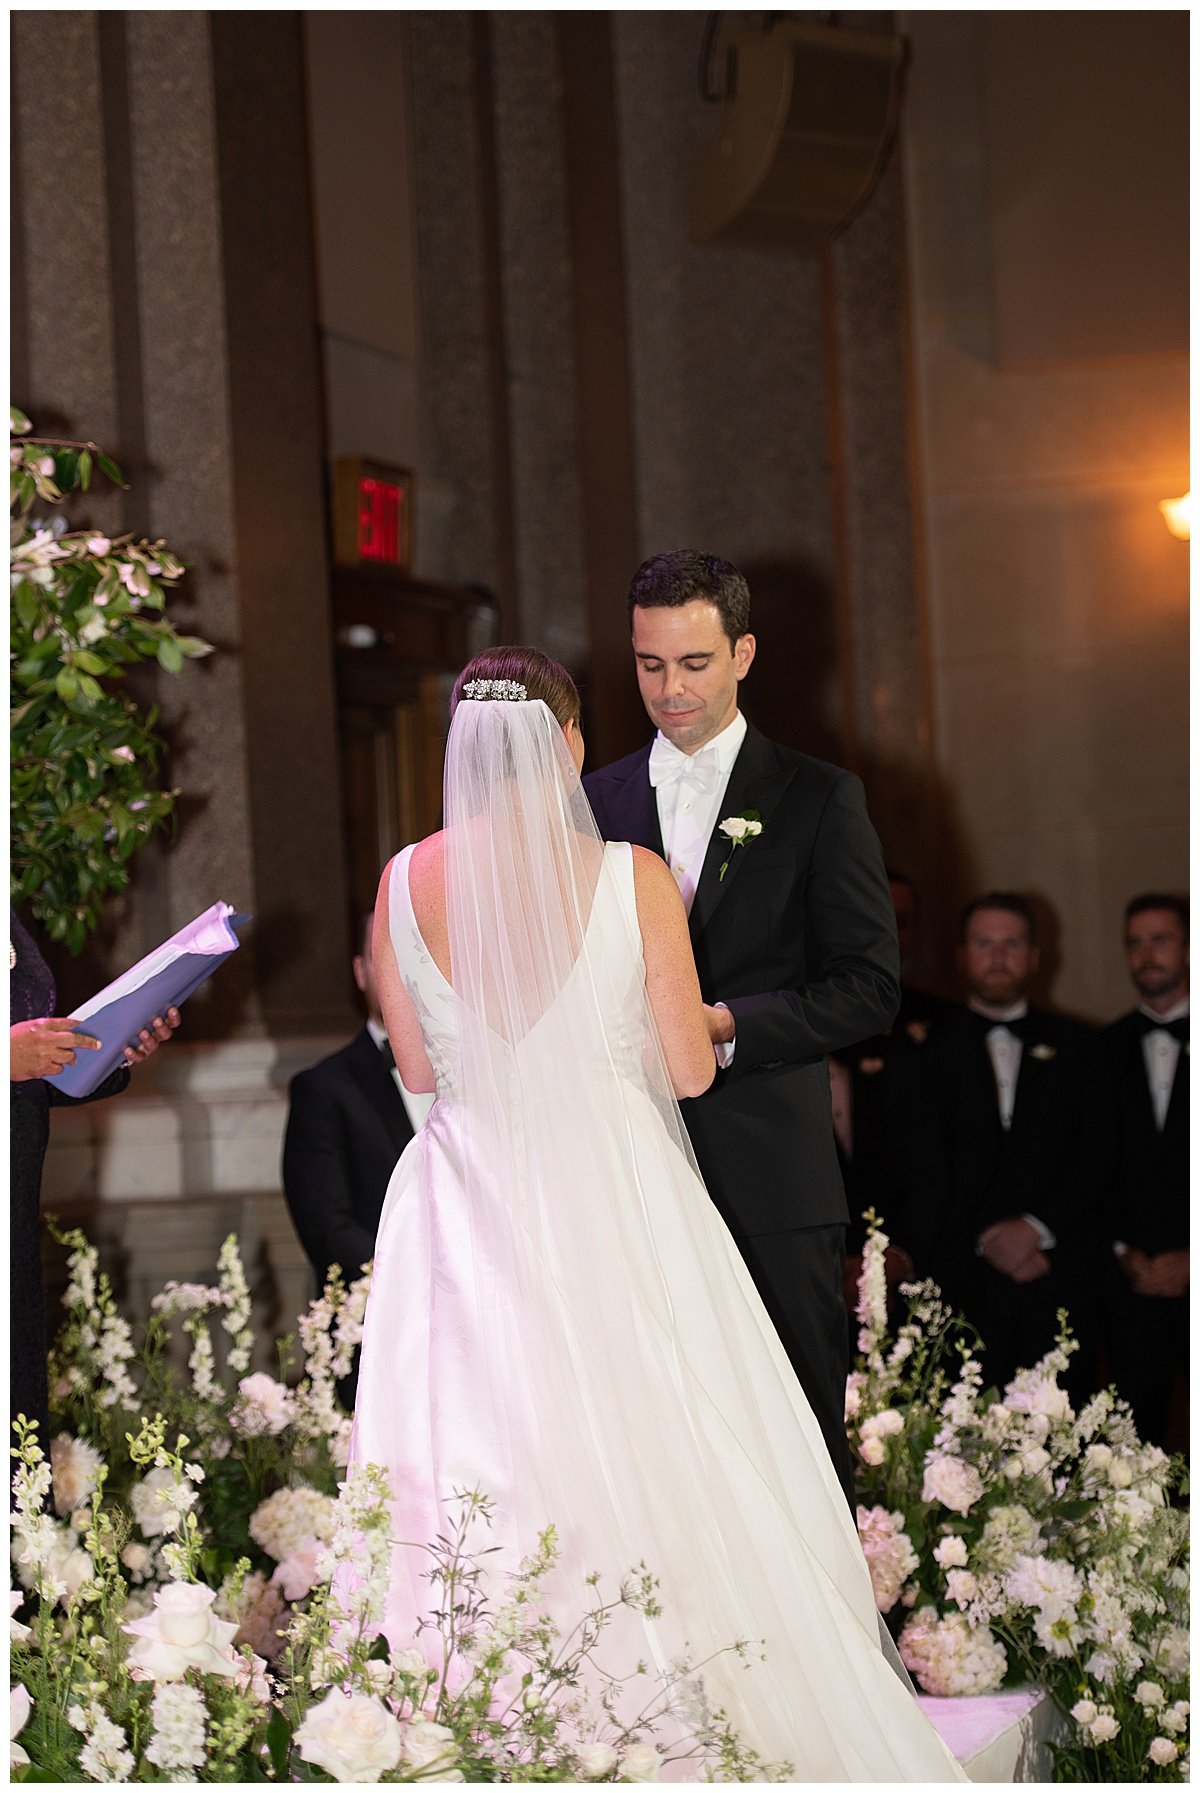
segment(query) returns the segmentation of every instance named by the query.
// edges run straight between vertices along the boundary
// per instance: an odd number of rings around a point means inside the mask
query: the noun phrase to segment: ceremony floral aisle
[[[496,1587],[487,1576],[487,1491],[462,1491],[450,1535],[429,1542],[430,1632],[392,1656],[376,1633],[389,1557],[385,1486],[378,1470],[344,1474],[350,1424],[335,1395],[361,1333],[367,1278],[346,1290],[336,1278],[299,1323],[301,1363],[280,1346],[280,1378],[251,1373],[250,1298],[234,1238],[222,1249],[216,1285],[167,1284],[136,1341],[84,1236],[72,1232],[67,1317],[51,1357],[52,1433],[48,1459],[31,1428],[19,1428],[14,1486],[11,1751],[14,1780],[653,1781],[667,1768],[655,1721],[670,1709],[686,1779],[791,1779],[786,1764],[762,1764],[705,1700],[703,1663],[681,1663],[661,1681],[639,1665],[605,1661],[605,1629],[620,1604],[657,1610],[653,1567],[612,1565],[580,1591],[579,1624],[565,1637],[545,1617],[539,1590],[556,1557],[551,1514],[520,1575]],[[1137,1438],[1125,1409],[1104,1394],[1075,1416],[1058,1384],[1071,1341],[997,1395],[983,1392],[967,1329],[947,1312],[930,1284],[908,1290],[908,1320],[888,1333],[881,1231],[869,1238],[860,1292],[860,1358],[848,1389],[847,1422],[861,1468],[859,1525],[877,1597],[914,1679],[927,1693],[968,1694],[1037,1682],[1070,1717],[1070,1740],[1055,1751],[1058,1780],[1187,1778],[1187,1518],[1168,1498],[1182,1471]],[[176,1368],[171,1331],[182,1328],[188,1364]]]

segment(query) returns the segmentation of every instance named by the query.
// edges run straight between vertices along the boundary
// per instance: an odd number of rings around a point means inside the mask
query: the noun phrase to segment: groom
[[[899,1004],[899,970],[894,913],[882,857],[856,776],[763,738],[738,709],[738,690],[755,656],[746,580],[730,563],[698,552],[678,551],[652,557],[637,570],[627,599],[641,699],[658,731],[652,743],[584,781],[602,836],[642,844],[667,859],[683,895],[719,1073],[708,1093],[681,1106],[703,1177],[750,1270],[822,1430],[839,1478],[853,1507],[853,1469],[843,1421],[848,1338],[841,1285],[847,1212],[832,1126],[827,1054],[888,1029]]]

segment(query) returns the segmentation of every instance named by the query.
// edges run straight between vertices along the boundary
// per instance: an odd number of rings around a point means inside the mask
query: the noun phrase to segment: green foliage
[[[144,710],[123,687],[127,667],[151,660],[171,674],[212,649],[207,641],[178,633],[164,614],[167,597],[186,569],[164,543],[124,536],[112,541],[94,529],[66,529],[64,516],[34,516],[35,505],[61,506],[72,493],[89,491],[94,471],[120,486],[121,470],[94,444],[31,436],[28,418],[13,410],[10,423],[11,607],[11,895],[28,904],[48,935],[78,954],[109,898],[129,884],[131,857],[170,816],[178,793],[157,783],[162,741],[155,731],[156,710]]]

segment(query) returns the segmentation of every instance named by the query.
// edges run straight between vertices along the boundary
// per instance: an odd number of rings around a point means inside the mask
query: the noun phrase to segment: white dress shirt
[[[393,1061],[391,1075],[400,1094],[414,1134],[419,1131],[436,1098],[433,1093],[414,1093],[409,1091],[403,1083],[398,1070]],[[386,1031],[369,1016],[365,1024],[375,1044],[381,1051],[387,1042]]]
[[[986,1019],[994,1019],[994,1024],[985,1037],[996,1085],[1000,1122],[1005,1131],[1010,1131],[1024,1043],[1005,1024],[1010,1021],[1024,1018],[1028,1011],[1028,1002],[1021,1001],[1000,1014],[989,1015],[974,1003],[968,1005]],[[1055,1234],[1035,1215],[1026,1213],[1021,1216],[1033,1226],[1038,1236],[1039,1249],[1046,1251],[1053,1249],[1057,1242]]]
[[[655,793],[660,828],[666,860],[680,889],[689,916],[711,837],[720,818],[729,779],[747,731],[747,722],[739,710],[726,728],[693,755],[684,754],[659,731],[650,751],[649,774]],[[719,1067],[726,1070],[732,1062],[736,1041],[713,1045]]]
[[[1140,1012],[1157,1025],[1143,1036],[1142,1047],[1156,1127],[1160,1132],[1164,1128],[1181,1051],[1181,1042],[1165,1029],[1167,1023],[1186,1017],[1190,1012],[1190,998],[1186,998],[1161,1015],[1141,1004]]]
[[[652,746],[649,773],[654,790],[666,861],[678,884],[689,915],[709,843],[721,813],[721,807],[732,769],[747,733],[747,723],[739,710],[725,729],[694,754],[685,754],[659,732]]]

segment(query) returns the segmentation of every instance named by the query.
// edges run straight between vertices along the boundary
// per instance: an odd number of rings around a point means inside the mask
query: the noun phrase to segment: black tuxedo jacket
[[[1131,1012],[1106,1029],[1101,1037],[1110,1092],[1110,1115],[1115,1133],[1108,1197],[1108,1239],[1119,1239],[1150,1254],[1189,1247],[1189,1058],[1186,1050],[1181,1050],[1163,1130],[1156,1127],[1142,1046],[1143,1028],[1137,1012]]]
[[[330,1265],[338,1263],[349,1283],[373,1255],[378,1222],[391,1173],[413,1133],[403,1101],[387,1064],[365,1026],[349,1045],[292,1079],[283,1152],[283,1191],[302,1244],[323,1287]]]
[[[889,1026],[899,1001],[899,976],[894,914],[879,844],[867,816],[862,784],[854,775],[768,740],[750,725],[721,802],[719,820],[755,809],[762,820],[762,834],[735,849],[716,828],[707,851],[689,922],[703,999],[727,1004],[737,1023],[734,1060],[703,1096],[681,1106],[709,1193],[730,1225],[750,1236],[847,1221],[847,1210],[833,1134],[826,1054]],[[648,778],[649,743],[638,752],[589,776],[584,782],[602,835],[663,852],[655,794]]]
[[[995,1080],[986,1042],[986,1028],[964,1007],[954,1019],[942,1022],[923,1043],[905,1039],[889,1068],[889,1102],[895,1160],[900,1170],[903,1199],[902,1235],[921,1273],[937,1277],[950,1297],[957,1296],[973,1270],[977,1235],[995,1221],[1030,1213],[1050,1228],[1058,1242],[1051,1256],[1057,1270],[1090,1257],[1099,1230],[1106,1175],[1103,1072],[1096,1032],[1075,1021],[1034,1007],[1029,1010],[1010,1130],[1001,1126]]]
[[[893,1243],[904,1246],[895,1150],[892,1138],[889,1100],[890,1068],[904,1041],[923,1044],[934,1030],[958,1014],[960,1005],[913,986],[902,984],[900,1006],[891,1029],[832,1054],[850,1075],[852,1155],[847,1161],[839,1143],[838,1154],[850,1209],[849,1251],[861,1252],[867,1234],[861,1215],[870,1207],[879,1215]]]

